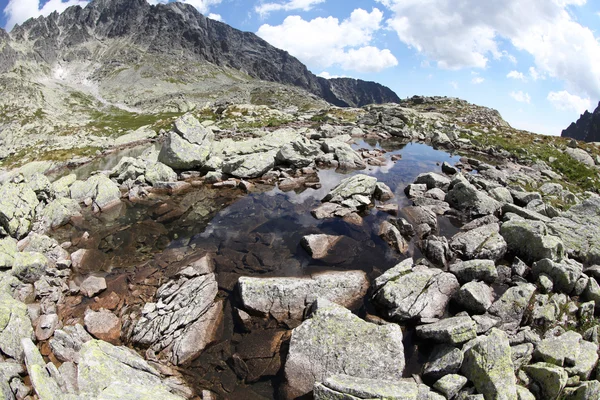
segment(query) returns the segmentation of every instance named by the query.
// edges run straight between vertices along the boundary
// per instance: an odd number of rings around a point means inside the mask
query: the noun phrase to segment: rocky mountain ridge
[[[587,142],[600,142],[600,101],[597,107],[592,114],[586,110],[577,121],[573,123],[566,129],[562,131],[561,136],[563,137],[567,137]]]

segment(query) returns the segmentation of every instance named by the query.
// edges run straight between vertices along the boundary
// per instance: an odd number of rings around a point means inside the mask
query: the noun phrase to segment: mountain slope
[[[567,129],[563,130],[561,136],[588,142],[600,142],[600,101],[598,106],[593,113],[590,113],[586,110],[580,117],[577,122],[571,124]]]

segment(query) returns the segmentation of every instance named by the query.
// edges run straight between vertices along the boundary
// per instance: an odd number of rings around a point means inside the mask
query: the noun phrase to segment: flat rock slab
[[[460,286],[455,276],[435,268],[430,268],[423,266],[416,266],[408,273],[404,272],[396,279],[388,281],[375,295],[375,301],[385,309],[389,317],[395,320],[403,321],[420,318],[438,318],[442,317],[451,298]]]
[[[314,303],[312,317],[293,330],[285,370],[289,398],[295,398],[310,393],[316,382],[323,382],[330,376],[336,374],[346,374],[358,378],[393,380],[401,380],[405,364],[401,328],[396,324],[380,325],[365,322],[344,308],[321,298]]]
[[[316,383],[314,389],[314,400],[374,399],[401,400],[437,399],[427,386],[422,384],[418,384],[413,380],[408,379],[404,380],[391,380],[360,378],[341,374],[330,377],[323,382]]]
[[[426,339],[431,339],[443,343],[458,344],[466,342],[477,337],[476,326],[475,322],[469,317],[450,317],[431,324],[418,326],[415,331],[419,337]]]
[[[364,297],[369,287],[368,279],[364,271],[332,271],[313,275],[309,277],[289,278],[265,278],[241,277],[238,282],[241,300],[248,311],[271,316],[278,320],[295,319],[302,319],[305,308],[318,298],[323,298],[345,307],[351,307]]]

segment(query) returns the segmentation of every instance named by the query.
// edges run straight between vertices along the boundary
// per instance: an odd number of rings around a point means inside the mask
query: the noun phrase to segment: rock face
[[[404,367],[404,348],[402,342],[402,333],[398,325],[376,325],[363,321],[348,310],[326,300],[317,300],[313,305],[313,316],[292,331],[289,352],[285,367],[285,373],[290,397],[294,398],[312,392],[315,382],[324,382],[329,376],[337,374],[346,374],[356,378],[395,380],[402,378]]]
[[[315,76],[304,65],[284,51],[275,48],[254,34],[237,30],[223,23],[204,17],[192,6],[185,4],[161,4],[152,7],[145,0],[96,0],[87,7],[73,7],[61,14],[55,14],[30,20],[14,29],[10,36],[17,46],[28,38],[33,47],[32,54],[37,53],[45,62],[52,64],[59,60],[66,60],[66,54],[85,54],[90,57],[94,52],[86,49],[93,47],[101,40],[104,45],[115,46],[124,42],[135,44],[136,48],[144,48],[150,57],[178,52],[181,62],[204,63],[245,71],[252,78],[300,87],[338,106],[360,106],[373,103],[399,102],[399,98],[389,89],[375,83],[345,78],[329,80]],[[11,56],[1,59],[0,71],[10,68],[18,57],[11,52]],[[93,62],[107,62],[112,56],[95,55]]]
[[[388,316],[395,320],[402,321],[419,318],[438,318],[442,316],[450,299],[460,286],[454,274],[443,272],[437,269],[418,266],[409,271],[398,271],[399,275],[390,277],[389,281],[383,285],[375,295],[374,300],[385,309]]]
[[[245,308],[249,311],[272,316],[278,320],[293,319],[301,319],[306,306],[313,303],[317,298],[325,299],[345,307],[350,307],[365,296],[369,286],[366,274],[362,271],[333,271],[316,274],[308,278],[263,278],[241,277],[238,284],[241,298]]]
[[[158,289],[156,296],[158,302],[146,304],[142,312],[142,316],[135,326],[132,337],[134,342],[151,347],[153,351],[165,353],[173,364],[181,364],[196,358],[213,338],[222,317],[222,302],[214,302],[218,289],[213,271],[214,267],[207,255],[194,262],[180,272],[179,279],[170,281]]]
[[[507,336],[503,331],[493,328],[489,335],[480,337],[466,344],[465,357],[462,367],[462,371],[467,378],[473,382],[478,392],[484,395],[486,399],[503,400],[517,400],[516,385],[516,378],[511,357],[511,350]]]
[[[577,121],[573,123],[566,129],[562,131],[561,136],[564,137],[568,137],[588,142],[600,142],[600,101],[593,114],[586,110]]]

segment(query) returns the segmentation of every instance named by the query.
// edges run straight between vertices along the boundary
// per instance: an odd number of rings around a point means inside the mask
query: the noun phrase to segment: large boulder
[[[536,347],[534,355],[535,359],[566,368],[569,375],[577,375],[583,380],[589,379],[592,372],[596,366],[598,361],[598,345],[584,340],[580,334],[573,331],[568,331],[557,337],[553,337],[542,340]]]
[[[242,178],[246,179],[259,177],[274,168],[275,164],[275,157],[276,153],[272,150],[267,152],[260,152],[244,155],[235,156],[227,159],[224,161],[221,168],[223,172],[238,178]]]
[[[449,267],[449,271],[456,275],[460,282],[468,282],[476,280],[479,281],[484,281],[492,284],[498,277],[498,273],[495,264],[493,260],[471,260],[469,261],[460,261],[450,265]]]
[[[340,168],[348,170],[357,169],[364,169],[366,166],[362,158],[350,145],[339,140],[326,140],[323,144],[323,149],[326,153],[330,153],[334,154],[335,158],[338,162]]]
[[[271,316],[279,320],[294,319],[301,319],[306,306],[313,303],[317,298],[325,299],[345,307],[351,307],[363,298],[370,286],[366,274],[362,271],[331,271],[315,274],[309,277],[291,278],[265,278],[241,277],[238,283],[240,296],[245,309],[249,311]]]
[[[438,318],[442,317],[451,298],[460,286],[454,274],[444,272],[438,269],[421,266],[416,266],[409,273],[405,273],[386,282],[376,293],[374,299],[379,305],[383,307],[388,317],[398,321],[402,321],[420,318]]]
[[[132,338],[134,342],[151,347],[153,351],[164,353],[174,365],[178,365],[192,360],[198,356],[215,335],[222,317],[222,302],[214,302],[218,291],[217,283],[213,272],[214,268],[207,255],[193,262],[179,273],[179,279],[171,280],[159,288],[156,294],[156,303],[147,303],[142,311],[142,316],[133,329]]]
[[[488,310],[489,313],[501,319],[504,329],[509,330],[514,330],[519,326],[526,310],[536,289],[535,285],[529,284],[520,284],[506,290],[502,295]]]
[[[6,232],[11,236],[20,239],[28,234],[31,229],[39,202],[35,192],[28,186],[24,184],[20,184],[6,183],[0,187],[0,223]]]
[[[202,167],[211,155],[214,137],[214,133],[210,130],[205,128],[190,114],[186,114],[175,122],[174,131],[169,133],[158,157],[158,161],[174,169],[192,169]]]
[[[102,210],[120,203],[121,192],[117,184],[115,183],[106,176],[101,174],[97,174],[92,176],[85,181],[77,181],[72,184],[70,188],[72,199],[81,202],[87,199],[91,199],[97,209]]]
[[[557,399],[567,384],[568,376],[567,372],[563,368],[547,363],[540,362],[535,364],[528,365],[523,368],[526,373],[541,387],[541,398],[551,400]]]
[[[23,303],[12,298],[10,294],[3,291],[0,295],[0,350],[5,354],[19,361],[23,361],[23,348],[21,342],[21,338],[33,338],[34,333],[28,313],[27,306]]]
[[[583,271],[583,265],[576,261],[569,259],[565,259],[560,262],[555,262],[550,259],[544,259],[534,263],[532,269],[533,278],[536,279],[542,274],[546,275],[552,280],[554,290],[569,294],[572,292]]]
[[[476,259],[488,259],[496,261],[503,258],[507,249],[507,243],[499,232],[500,230],[499,224],[493,223],[475,228],[464,232],[460,232],[453,236],[450,242],[450,248],[458,255],[462,258],[467,260]]]
[[[81,216],[81,208],[78,201],[68,198],[60,197],[50,202],[42,211],[38,216],[38,221],[40,225],[40,230],[44,232],[55,229],[68,223],[72,217]]]
[[[345,200],[350,199],[358,195],[370,198],[373,196],[377,186],[377,178],[361,174],[358,174],[343,180],[331,191],[328,194],[323,200],[325,202],[340,203]]]
[[[158,162],[147,162],[144,175],[147,182],[154,186],[155,185],[160,182],[177,182],[177,175],[175,171],[170,167],[162,163]]]
[[[45,274],[49,264],[47,257],[40,253],[34,252],[23,252],[15,254],[15,257],[11,272],[16,277],[25,283],[35,283],[41,276]]]
[[[474,186],[467,182],[457,182],[447,194],[445,200],[452,207],[467,214],[469,216],[473,218],[486,215],[494,214],[498,213],[502,204],[495,200],[485,193],[480,191]]]
[[[454,300],[464,309],[472,313],[479,314],[483,314],[489,309],[493,302],[494,298],[493,289],[483,282],[469,282],[462,286],[455,296]]]
[[[483,394],[486,399],[503,400],[517,400],[516,379],[514,368],[511,356],[511,350],[508,337],[503,331],[493,328],[488,336],[481,336],[466,344],[464,348],[464,360],[461,370],[466,377],[472,382],[479,393]]]
[[[423,367],[423,375],[428,378],[435,379],[439,379],[444,376],[450,374],[454,374],[460,371],[464,358],[463,352],[459,348],[446,344],[441,344],[434,347],[427,361]]]
[[[551,233],[559,237],[565,245],[567,251],[576,258],[590,264],[600,264],[600,197],[591,197],[591,198],[561,214],[561,216],[554,218],[548,224],[548,228]]]
[[[522,219],[512,219],[503,223],[500,232],[507,244],[509,252],[513,253],[520,258],[526,261],[533,262],[547,258],[552,260],[559,261],[564,257],[565,249],[562,241],[556,236],[549,235],[546,225],[542,222]]]
[[[325,300],[318,299],[314,304],[312,316],[292,331],[285,371],[289,397],[294,398],[305,395],[312,391],[315,382],[323,382],[329,377],[336,374],[346,374],[358,378],[367,378],[381,380],[401,380],[405,364],[401,328],[395,324],[379,325],[365,322],[345,308]]]
[[[298,139],[282,146],[276,156],[277,162],[282,164],[289,165],[295,168],[301,168],[309,165],[322,153],[320,145],[304,137],[299,137]]]

